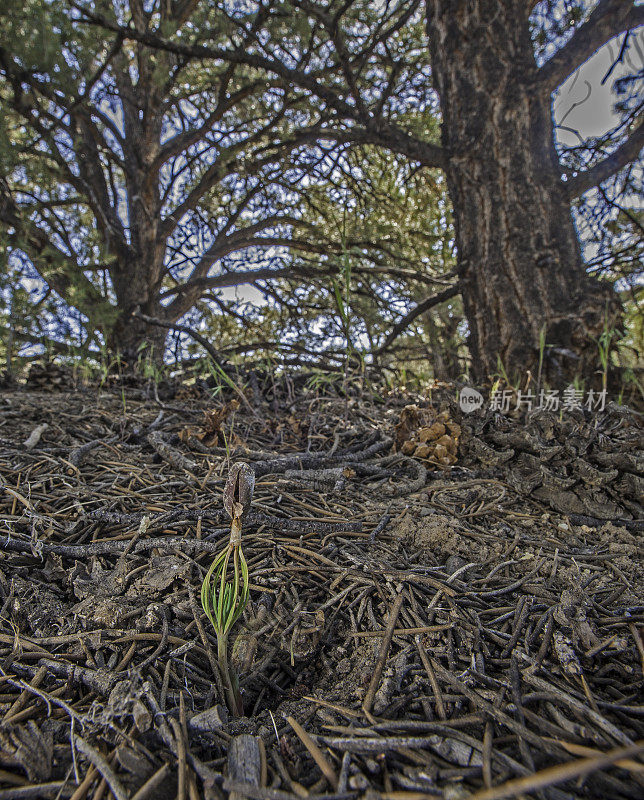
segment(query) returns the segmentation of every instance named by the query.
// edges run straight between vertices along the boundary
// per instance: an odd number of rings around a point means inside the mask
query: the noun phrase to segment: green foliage
[[[46,3],[30,0],[25,3],[7,0],[0,11],[6,62],[12,66],[0,79],[0,172],[8,178],[0,204],[6,204],[6,215],[0,222],[5,223],[6,251],[23,260],[27,256],[44,281],[64,303],[89,318],[89,329],[110,329],[118,315],[102,291],[97,276],[82,271],[98,260],[114,259],[98,235],[94,214],[69,180],[69,148],[75,146],[73,133],[65,119],[58,127],[55,121],[61,112],[60,98],[79,97],[101,54],[105,36],[94,27],[74,25],[67,3],[56,0]],[[16,76],[21,69],[27,79],[19,86]],[[43,308],[33,309],[42,316]]]
[[[214,560],[203,581],[201,592],[201,604],[216,633],[218,646],[218,659],[227,696],[228,705],[231,712],[238,715],[242,713],[241,699],[237,687],[236,677],[231,675],[228,652],[228,638],[232,628],[243,612],[249,598],[249,575],[246,561],[239,543],[233,543],[231,534],[231,542]],[[233,562],[232,577],[229,576],[229,565],[231,557]]]
[[[326,391],[337,383],[337,378],[334,373],[326,372],[319,369],[313,369],[305,384],[307,389],[317,393],[320,392],[324,393]]]
[[[201,604],[216,633],[218,646],[218,659],[231,713],[241,714],[243,710],[235,676],[231,674],[228,656],[228,637],[235,623],[240,617],[249,600],[249,575],[247,563],[241,547],[242,529],[241,519],[250,507],[254,488],[254,472],[245,464],[238,463],[231,467],[224,491],[224,507],[232,519],[231,531],[229,543],[215,558],[203,581],[201,591]],[[232,576],[229,567],[232,557]]]
[[[224,637],[228,635],[234,624],[240,617],[248,601],[249,595],[249,580],[247,563],[239,546],[230,545],[217,556],[206,575],[202,584],[201,601],[206,614],[216,632],[218,637]],[[233,561],[233,573],[232,582],[228,580],[228,570],[231,554]]]
[[[231,58],[187,59],[169,51],[151,49],[87,20],[66,0],[6,0],[0,11],[4,58],[0,66],[0,210],[7,255],[29,260],[51,291],[46,304],[27,308],[29,297],[19,286],[1,310],[8,328],[32,337],[55,333],[59,344],[73,332],[84,352],[127,347],[127,313],[140,302],[148,314],[176,321],[189,314],[230,362],[271,357],[274,363],[310,364],[360,375],[372,360],[385,370],[404,369],[406,377],[454,378],[467,369],[462,302],[456,297],[414,320],[386,352],[374,358],[391,329],[411,308],[455,280],[454,230],[444,174],[372,145],[350,145],[325,139],[323,132],[348,134],[353,124],[289,78],[288,70],[300,68],[346,104],[366,102],[376,133],[381,122],[426,143],[440,143],[440,123],[429,72],[424,13],[405,4],[376,4],[363,0],[338,7],[336,35],[344,41],[344,57],[324,30],[320,7],[281,0],[266,5],[218,0],[193,5],[188,19],[173,17],[184,4],[139,4],[98,0],[86,6],[109,22],[155,33],[175,44],[202,45],[235,55]],[[615,281],[630,280],[625,343],[614,349],[631,363],[642,352],[636,281],[630,281],[641,258],[641,220],[627,208],[606,222],[606,235],[622,249],[597,271]],[[562,44],[593,6],[584,0],[548,1],[536,5],[531,20],[538,58],[546,58],[546,47]],[[214,285],[216,278],[267,264],[281,275],[237,290]],[[159,378],[154,359],[140,358],[141,327],[133,338],[140,369],[153,381]],[[346,86],[345,57],[353,62],[356,86]],[[281,62],[286,71],[259,68],[262,57]],[[368,45],[386,29],[387,39],[370,50]],[[201,351],[191,343],[183,349],[190,357]],[[240,63],[240,53],[251,53],[255,62]],[[16,344],[4,340],[10,362]],[[546,343],[541,341],[539,373]]]
[[[418,267],[429,270],[434,237],[426,224],[426,199],[444,195],[445,189],[415,197],[415,186],[432,182],[400,158],[379,153],[372,147],[344,151],[333,176],[310,161],[312,152],[290,144],[297,132],[323,122],[327,115],[306,94],[253,66],[214,60],[183,62],[170,52],[150,50],[128,39],[116,44],[114,32],[86,22],[64,0],[7,2],[0,15],[8,46],[9,71],[0,72],[0,102],[6,111],[0,124],[0,157],[21,222],[10,245],[26,254],[52,290],[86,317],[88,344],[120,346],[113,336],[123,312],[137,302],[129,288],[147,282],[152,305],[163,296],[171,300],[157,311],[177,319],[199,300],[199,294],[175,293],[203,252],[219,237],[243,241],[240,231],[254,227],[253,246],[243,251],[243,267],[266,258],[262,238],[284,245],[271,257],[276,266],[292,269],[293,279],[256,285],[265,303],[262,309],[215,290],[199,307],[205,328],[234,361],[250,352],[264,353],[277,342],[283,350],[292,345],[305,358],[342,345],[363,360],[365,351],[382,340],[390,321],[424,295],[427,284],[414,280]],[[139,20],[135,6],[99,0],[90,7],[112,23],[142,26],[172,40],[224,49],[240,47],[244,28],[256,16],[254,6],[220,1],[195,6],[188,21],[167,18],[157,5]],[[279,56],[311,49],[310,69],[329,68],[329,50],[318,21],[287,1],[273,4],[262,20],[264,44],[256,50]],[[392,26],[386,54],[374,54],[374,65],[360,76],[363,91],[379,91],[391,58],[400,63],[400,82],[420,76],[426,67],[422,16],[417,15],[405,24]],[[342,23],[348,49],[359,50],[368,31],[381,22],[381,10],[362,1],[346,9]],[[402,103],[394,115],[403,130],[433,142],[440,138],[436,116],[422,105]],[[187,211],[191,218],[166,237],[169,259],[163,264],[165,246],[152,239],[151,221],[166,218],[192,193],[197,197]],[[157,125],[165,143],[195,133],[189,145],[165,162],[163,172],[155,159],[160,143],[146,138]],[[157,209],[141,186],[156,180],[153,165],[164,200]],[[340,234],[339,195],[348,193],[346,239]],[[240,262],[234,252],[213,263],[224,272],[233,271]],[[20,69],[29,77],[17,92],[15,76]],[[141,109],[141,119],[125,119],[133,104]],[[397,267],[400,273],[388,287],[388,271]],[[221,96],[236,99],[222,109]],[[43,231],[50,243],[41,247]]]
[[[605,391],[607,387],[607,379],[612,339],[616,338],[617,332],[614,327],[609,327],[608,319],[606,316],[603,330],[596,342],[597,344],[600,362],[602,369],[602,387]]]
[[[33,272],[24,261],[12,256],[12,248],[8,245],[6,237],[0,236],[0,357],[8,370],[19,373],[24,364],[32,357],[44,351],[46,359],[56,352],[74,354],[73,336],[69,330],[68,344],[62,346],[50,337],[51,328],[69,320],[65,318],[67,309],[62,309],[55,296],[38,285]]]

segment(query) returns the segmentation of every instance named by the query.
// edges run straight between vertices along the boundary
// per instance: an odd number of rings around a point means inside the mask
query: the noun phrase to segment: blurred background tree
[[[471,372],[490,375],[498,366],[529,368],[521,353],[535,350],[534,335],[554,296],[530,307],[531,320],[501,324],[511,348],[494,339],[491,311],[485,309],[486,259],[460,258],[456,245],[486,205],[458,190],[457,227],[452,201],[458,176],[444,173],[454,142],[442,151],[439,98],[432,82],[447,69],[431,41],[451,3],[402,0],[376,8],[365,2],[194,2],[170,3],[100,0],[91,4],[8,0],[0,12],[5,38],[0,50],[0,160],[0,226],[4,236],[3,343],[11,361],[17,333],[43,348],[43,335],[75,354],[118,352],[131,362],[162,358],[168,331],[180,321],[203,333],[227,360],[360,371],[363,365],[449,379]],[[641,276],[641,166],[628,156],[641,133],[641,55],[634,31],[616,38],[607,81],[616,84],[611,129],[590,138],[570,128],[558,84],[589,50],[636,23],[637,13],[611,0],[522,3],[520,15],[504,0],[502,21],[510,35],[531,36],[546,108],[552,87],[557,120],[555,144],[586,262],[574,267],[615,287],[625,307],[626,338],[613,355],[637,375],[641,353],[638,335]],[[191,358],[202,349],[179,330],[168,343],[166,358]],[[47,294],[47,302],[24,310],[18,331],[15,308]],[[485,321],[487,344],[472,337],[476,314]],[[463,26],[484,19],[484,7],[475,2]],[[546,339],[553,354],[566,346],[554,334]],[[537,214],[516,229],[534,234]],[[597,335],[605,315],[598,305],[593,331]],[[479,108],[470,121],[484,123],[488,114]],[[512,300],[496,303],[511,319]],[[549,225],[564,218],[552,206]],[[520,210],[518,200],[506,210],[515,218]],[[14,302],[7,288],[22,285]],[[17,283],[16,264],[27,269]],[[506,289],[495,279],[499,299]],[[572,303],[562,292],[556,302]]]

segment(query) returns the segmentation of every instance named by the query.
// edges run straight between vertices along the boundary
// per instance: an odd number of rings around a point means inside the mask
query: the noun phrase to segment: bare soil
[[[464,416],[454,401],[455,387],[444,386],[430,395],[320,395],[296,380],[254,378],[243,398],[231,391],[213,397],[205,388],[137,383],[73,389],[60,379],[50,392],[17,389],[0,394],[0,798],[200,798],[392,798],[641,798],[643,789],[644,575],[642,564],[644,445],[641,416],[627,408],[506,416],[483,410]],[[216,637],[199,603],[202,577],[228,538],[230,521],[222,508],[222,492],[231,462],[252,463],[257,477],[252,510],[244,521],[243,548],[250,569],[251,599],[234,637],[232,660],[239,675],[245,716],[233,719],[227,711],[216,661]]]

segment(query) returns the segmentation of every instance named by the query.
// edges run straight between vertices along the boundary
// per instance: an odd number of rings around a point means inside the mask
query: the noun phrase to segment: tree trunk
[[[159,365],[163,362],[164,349],[168,331],[158,326],[149,324],[131,315],[138,308],[146,315],[154,317],[162,316],[157,299],[151,290],[150,283],[151,265],[139,262],[122,267],[113,273],[113,285],[120,313],[115,323],[110,330],[107,337],[107,347],[113,353],[118,353],[129,369],[136,369],[142,360],[147,359]]]
[[[121,49],[114,58],[115,79],[120,97],[132,99],[122,104],[123,126],[125,132],[123,158],[130,241],[110,273],[120,315],[109,336],[108,347],[122,356],[129,368],[135,369],[144,358],[162,364],[168,330],[131,317],[136,308],[149,317],[165,318],[159,299],[165,268],[166,237],[161,232],[159,170],[152,167],[160,153],[164,117],[166,113],[163,76],[165,60],[173,61],[171,56],[159,56],[138,46],[137,57],[137,79],[133,82],[126,54]],[[133,14],[140,13],[139,5],[131,6]],[[141,16],[137,21],[142,27],[146,24]]]
[[[132,318],[127,319],[124,314],[119,319],[110,332],[107,343],[108,350],[115,355],[118,354],[129,370],[136,370],[139,364],[146,359],[156,364],[162,364],[165,347],[165,342],[168,331],[159,327],[147,324],[140,320]]]
[[[615,309],[615,294],[586,274],[570,209],[562,188],[551,113],[551,101],[537,85],[538,77],[528,25],[528,4],[521,0],[435,0],[428,4],[428,25],[435,87],[439,93],[443,118],[442,138],[448,154],[447,181],[454,209],[459,277],[467,320],[474,375],[480,380],[499,371],[499,361],[510,377],[535,368],[539,355],[540,331],[545,330],[548,378],[557,382],[596,367],[597,349],[593,341],[601,333],[607,306],[612,320]]]

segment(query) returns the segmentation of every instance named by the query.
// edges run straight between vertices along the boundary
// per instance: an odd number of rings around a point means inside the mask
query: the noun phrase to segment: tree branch
[[[406,156],[412,160],[418,162],[424,167],[445,169],[447,162],[447,157],[443,148],[437,145],[415,138],[393,123],[377,120],[367,126],[357,125],[352,125],[344,129],[332,128],[321,126],[312,127],[295,134],[293,139],[299,144],[327,140],[353,145],[376,145]]]
[[[12,108],[39,134],[49,147],[48,155],[58,166],[68,182],[83,196],[94,214],[96,222],[108,241],[114,241],[115,247],[123,254],[128,248],[120,219],[109,201],[97,140],[105,146],[110,158],[120,161],[110,149],[91,118],[93,112],[77,107],[79,100],[55,96],[49,88],[17,65],[11,53],[0,46],[0,69],[13,89]],[[72,170],[68,159],[64,157],[54,136],[57,127],[68,137],[81,136],[84,144],[82,148],[83,157],[78,160],[79,176]],[[48,105],[55,105],[65,113],[63,119],[42,108],[36,100],[43,97]],[[31,93],[30,99],[24,89],[25,85],[29,86]],[[108,121],[101,116],[103,123],[107,125]],[[43,124],[43,120],[47,120],[49,124]]]
[[[2,325],[0,328],[0,334],[6,335],[10,335],[16,340],[22,343],[20,346],[30,345],[35,346],[43,346],[51,351],[64,355],[69,355],[73,347],[77,351],[88,353],[88,347],[85,345],[79,347],[66,342],[56,340],[44,335],[32,334],[28,332],[16,330],[15,327],[11,327]],[[16,355],[15,358],[23,358]],[[42,357],[38,355],[34,357]]]
[[[37,226],[33,221],[26,218],[22,210],[15,202],[4,180],[0,178],[0,224],[14,230],[8,237],[11,244],[26,253],[43,279],[64,301],[77,308],[91,318],[98,306],[106,305],[106,301],[98,290],[85,276],[82,268],[65,253],[55,246],[46,232]]]
[[[640,122],[638,126],[622,144],[611,154],[585,171],[581,172],[567,180],[563,185],[568,199],[571,200],[577,197],[606,180],[621,169],[637,159],[640,152],[644,146],[644,122]]]
[[[544,92],[550,94],[578,67],[586,61],[604,44],[618,34],[644,23],[644,6],[636,6],[622,0],[601,0],[585,22],[580,26],[566,44],[551,57],[539,70],[539,82]]]
[[[277,76],[288,84],[297,86],[309,92],[346,120],[354,120],[363,123],[365,127],[356,129],[356,136],[369,136],[369,141],[408,155],[410,149],[417,153],[411,157],[427,166],[444,168],[447,157],[445,151],[439,146],[414,139],[397,126],[383,119],[362,119],[356,107],[347,102],[333,89],[317,80],[315,75],[304,70],[288,66],[279,60],[242,49],[231,50],[201,45],[190,45],[168,40],[146,31],[136,30],[130,26],[124,27],[101,15],[91,11],[79,3],[71,0],[72,5],[79,10],[88,21],[143,44],[190,59],[212,59],[229,63],[244,64]]]
[[[194,187],[190,190],[183,200],[179,202],[175,209],[164,218],[159,227],[159,241],[167,239],[179,223],[185,214],[195,209],[202,197],[224,178],[230,175],[235,169],[239,169],[238,158],[253,140],[259,139],[271,126],[266,126],[261,131],[246,139],[228,147],[220,152],[217,158],[205,171]],[[256,158],[254,162],[243,171],[246,177],[257,173],[265,166],[272,163],[275,159],[274,155],[270,155],[263,158]],[[274,143],[273,147],[278,148],[282,147],[282,143]]]
[[[260,280],[284,277],[293,273],[292,268],[280,268],[268,267],[254,270],[226,273],[220,275],[193,280],[189,284],[181,285],[165,291],[160,295],[160,299],[175,295],[182,295],[189,291],[197,289],[201,292],[213,288],[235,287],[244,283],[251,283]]]
[[[173,315],[182,316],[202,294],[204,284],[209,287],[237,285],[248,281],[242,280],[232,283],[215,284],[203,282],[212,266],[218,261],[231,253],[251,247],[266,247],[278,244],[290,247],[297,247],[297,241],[280,237],[259,237],[255,235],[265,229],[282,225],[312,227],[306,221],[287,215],[274,215],[254,224],[239,229],[223,238],[219,236],[203,254],[182,286],[176,289],[177,296],[168,308]],[[244,274],[252,275],[252,271]],[[215,276],[220,279],[225,276]]]
[[[138,306],[132,313],[132,316],[150,325],[161,327],[166,329],[179,331],[187,334],[197,342],[202,345],[213,360],[220,368],[222,367],[218,351],[212,346],[208,340],[196,331],[188,326],[175,322],[169,322],[141,313]]]
[[[437,305],[455,296],[460,293],[460,287],[458,284],[422,301],[402,318],[394,327],[381,346],[374,351],[374,355],[381,355],[392,343],[416,318]]]
[[[227,97],[225,102],[219,102],[213,112],[198,127],[180,132],[171,137],[162,147],[150,167],[150,171],[158,172],[168,160],[183,153],[203,138],[224,115],[243,100],[249,97],[260,87],[265,87],[265,82],[256,81],[242,88],[231,96]]]

